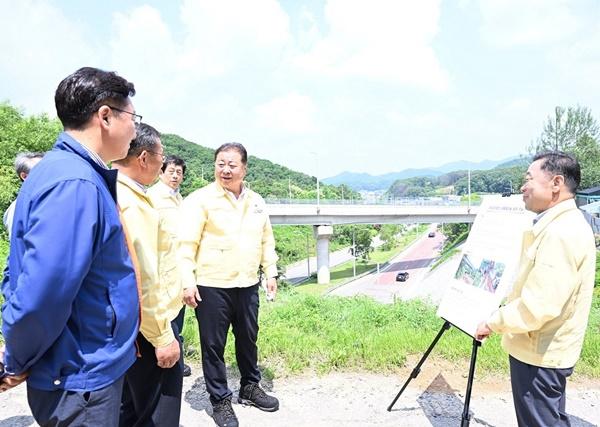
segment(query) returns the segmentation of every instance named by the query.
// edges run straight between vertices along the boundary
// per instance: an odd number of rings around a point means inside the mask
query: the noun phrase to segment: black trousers
[[[260,382],[261,378],[257,363],[258,312],[259,304],[258,285],[245,288],[231,288],[227,289],[197,286],[202,300],[194,311],[199,325],[203,371],[207,389],[212,403],[231,397],[232,393],[227,384],[226,369],[224,354],[228,331],[231,325],[235,340],[236,359],[241,375],[241,386]]]
[[[41,427],[81,426],[88,427],[100,426],[105,427],[116,427],[119,422],[119,411],[123,386],[123,376],[112,384],[104,388],[93,391],[79,392],[62,390],[46,391],[37,389],[27,386],[27,396],[29,405],[35,420]]]
[[[181,353],[180,359],[172,368],[164,369],[158,366],[154,347],[139,332],[137,342],[141,355],[126,373],[122,396],[121,415],[119,423],[120,427],[139,427],[146,426],[175,427],[179,426],[183,380],[183,353]],[[172,320],[171,325],[175,336],[178,340],[179,332],[176,323]]]
[[[183,338],[182,333],[184,325],[185,314],[185,310],[186,306],[184,304],[177,316],[174,320],[178,328],[180,341],[181,342],[183,343]]]
[[[530,365],[509,356],[512,391],[518,425],[523,427],[570,426],[569,418],[565,410],[566,404],[566,379],[573,373],[573,368],[561,369],[546,368]]]

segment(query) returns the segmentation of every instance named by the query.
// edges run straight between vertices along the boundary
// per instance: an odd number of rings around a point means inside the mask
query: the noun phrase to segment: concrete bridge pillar
[[[317,263],[317,278],[318,284],[328,284],[330,281],[329,258],[329,241],[333,233],[333,227],[329,225],[321,225],[317,226],[313,226],[313,230],[316,241]]]

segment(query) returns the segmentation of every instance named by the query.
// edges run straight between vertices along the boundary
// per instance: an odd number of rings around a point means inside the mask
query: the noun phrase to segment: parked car
[[[435,237],[435,233],[436,232],[432,231],[430,233],[429,231],[428,237],[431,238]]]
[[[405,271],[403,272],[401,272],[397,273],[396,280],[397,281],[403,282],[409,279],[409,273]]]

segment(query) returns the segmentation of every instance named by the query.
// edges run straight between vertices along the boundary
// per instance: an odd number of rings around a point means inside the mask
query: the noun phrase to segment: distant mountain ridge
[[[383,190],[387,190],[396,180],[421,176],[431,176],[436,177],[446,173],[461,170],[485,170],[492,169],[499,165],[507,164],[519,159],[518,155],[499,160],[483,160],[479,162],[463,161],[457,161],[444,164],[438,167],[424,168],[419,169],[411,168],[396,172],[388,173],[380,175],[373,175],[366,173],[355,173],[346,171],[332,177],[320,180],[326,184],[337,185],[344,184],[356,191],[365,190],[370,191]]]

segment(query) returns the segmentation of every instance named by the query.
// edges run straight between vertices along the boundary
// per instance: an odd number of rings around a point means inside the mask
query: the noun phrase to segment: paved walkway
[[[233,405],[241,426],[260,427],[327,427],[334,426],[367,427],[407,426],[412,427],[455,427],[460,425],[463,411],[464,392],[466,380],[454,367],[440,365],[433,361],[428,361],[421,373],[409,386],[389,413],[387,408],[409,375],[409,368],[393,374],[351,373],[333,373],[323,376],[313,374],[263,381],[263,385],[280,399],[280,410],[274,413],[267,413],[237,404]],[[470,426],[511,427],[516,425],[507,379],[484,378],[475,381],[470,408],[472,415]],[[211,411],[199,366],[193,365],[194,375],[185,379],[180,425],[186,427],[215,426],[210,415]],[[598,384],[577,383],[569,385],[567,405],[573,427],[586,427],[597,426],[600,422],[600,395]],[[36,426],[27,406],[25,387],[22,386],[0,395],[0,427],[19,427]],[[235,397],[237,393],[236,385],[240,378],[232,372],[230,381]]]

